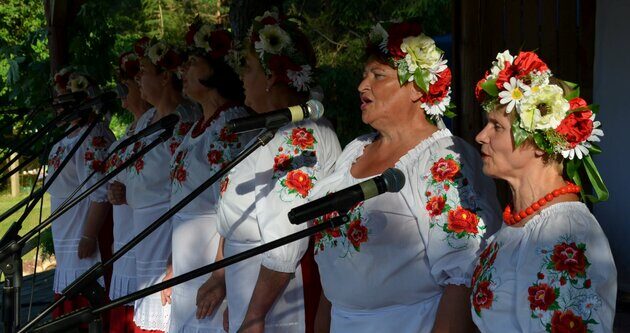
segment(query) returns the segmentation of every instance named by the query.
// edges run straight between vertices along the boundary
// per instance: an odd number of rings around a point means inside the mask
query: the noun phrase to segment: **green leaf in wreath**
[[[424,92],[426,93],[429,91],[430,79],[430,72],[427,70],[420,69],[415,71],[414,76],[414,81],[419,88]]]
[[[484,91],[490,95],[490,96],[497,97],[499,93],[498,89],[496,85],[496,79],[492,79],[490,80],[486,80],[481,86]]]
[[[512,131],[515,144],[515,147],[519,147],[529,136],[529,133],[520,127],[519,122],[520,121],[515,121],[512,125]]]

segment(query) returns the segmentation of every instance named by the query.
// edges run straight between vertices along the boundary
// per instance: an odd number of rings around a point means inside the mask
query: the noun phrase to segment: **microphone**
[[[288,218],[292,224],[300,224],[326,214],[334,211],[345,212],[357,203],[371,198],[386,192],[398,192],[405,186],[405,176],[399,169],[393,168],[389,168],[380,175],[339,191],[327,195],[321,198],[292,209],[288,214]]]
[[[116,151],[123,147],[127,146],[137,141],[142,138],[150,135],[158,131],[163,129],[168,130],[172,130],[178,122],[180,118],[177,114],[170,114],[165,116],[156,122],[148,126],[131,136],[125,139],[118,144],[112,152]]]
[[[270,129],[276,129],[292,122],[297,122],[308,118],[314,120],[320,119],[324,112],[324,108],[321,102],[313,99],[303,104],[281,109],[258,115],[231,120],[227,123],[226,128],[232,133],[239,133],[263,128]]]

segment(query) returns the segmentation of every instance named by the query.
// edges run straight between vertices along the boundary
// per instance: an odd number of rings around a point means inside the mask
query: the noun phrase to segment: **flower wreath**
[[[56,90],[59,91],[62,89],[69,89],[71,92],[86,91],[90,84],[90,81],[87,76],[81,73],[74,67],[70,66],[62,69],[54,75],[53,81]]]
[[[391,66],[397,69],[399,82],[401,86],[409,82],[413,82],[422,90],[421,106],[428,118],[438,122],[443,115],[452,118],[456,114],[451,110],[455,107],[451,102],[451,72],[447,65],[447,60],[443,58],[444,52],[436,46],[434,40],[422,33],[422,28],[420,24],[409,22],[378,22],[369,32],[368,48],[381,53],[389,62]]]
[[[507,50],[498,54],[491,68],[476,85],[475,96],[487,113],[499,106],[506,105],[505,113],[509,114],[515,110],[516,118],[512,125],[512,132],[516,148],[528,139],[532,139],[538,148],[552,155],[560,154],[564,159],[567,175],[578,185],[582,184],[578,169],[583,166],[593,188],[595,196],[582,194],[584,198],[594,202],[607,200],[608,191],[592,160],[591,154],[602,152],[595,142],[599,142],[603,132],[599,127],[601,122],[594,120],[599,109],[598,105],[590,105],[583,99],[579,97],[579,88],[576,84],[563,81],[571,91],[567,93],[558,85],[550,82],[552,74],[547,65],[533,52],[520,52],[515,57]]]
[[[134,79],[137,74],[138,74],[140,69],[139,64],[139,58],[137,54],[133,52],[125,52],[120,55],[118,67],[119,77],[125,79]]]
[[[184,61],[183,56],[176,48],[163,41],[159,40],[155,37],[151,39],[147,37],[143,37],[134,44],[134,51],[139,58],[148,58],[150,62],[160,70],[165,71],[177,71],[179,67]]]
[[[279,80],[294,88],[299,92],[307,92],[314,83],[314,64],[310,63],[304,49],[296,46],[300,45],[305,46],[308,42],[296,23],[278,12],[277,8],[273,8],[271,11],[267,11],[261,16],[256,17],[249,32],[249,42],[260,59],[263,68],[267,75],[276,74]]]

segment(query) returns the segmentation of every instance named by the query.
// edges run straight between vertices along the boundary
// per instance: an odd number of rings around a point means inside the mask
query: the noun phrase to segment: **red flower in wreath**
[[[422,33],[422,28],[419,24],[410,22],[403,22],[401,23],[395,23],[391,25],[388,29],[388,39],[387,48],[391,55],[397,60],[404,58],[407,55],[401,49],[402,40],[407,37],[418,36]]]
[[[587,260],[582,249],[578,248],[574,242],[570,244],[564,242],[554,246],[554,248],[551,260],[554,264],[555,269],[558,271],[564,271],[568,273],[571,278],[575,278],[576,275],[584,275],[587,263]]]
[[[144,162],[142,158],[136,160],[134,164],[134,167],[136,170],[138,174],[144,167]]]
[[[104,137],[102,136],[94,136],[92,140],[92,146],[96,148],[105,148],[107,144],[107,143]]]
[[[458,205],[457,209],[449,211],[448,216],[448,221],[447,228],[452,231],[456,233],[461,233],[463,232],[471,234],[478,234],[478,216],[474,213],[459,206]]]
[[[274,172],[277,171],[286,171],[290,169],[291,167],[292,162],[292,158],[290,155],[286,154],[280,154],[274,157],[274,164],[273,168]]]
[[[220,140],[226,142],[233,142],[237,141],[238,137],[236,133],[230,133],[225,127],[221,129],[220,134]]]
[[[549,70],[546,64],[540,59],[536,53],[532,52],[520,52],[513,62],[513,65],[515,68],[519,78],[521,78],[529,74],[534,71],[544,72]]]
[[[435,196],[431,197],[426,205],[426,208],[429,213],[430,216],[433,217],[441,215],[443,211],[445,206],[446,200],[443,196]]]
[[[85,162],[86,161],[92,161],[94,158],[94,153],[91,151],[87,151],[84,155]]]
[[[530,307],[531,310],[539,309],[545,311],[554,303],[557,297],[554,288],[545,283],[540,284],[532,286],[528,288]]]
[[[290,80],[287,75],[288,70],[297,71],[301,71],[301,66],[294,64],[292,60],[288,56],[280,55],[273,55],[269,58],[268,67],[272,73],[276,74],[279,81],[289,84]]]
[[[458,163],[452,159],[440,158],[431,168],[431,172],[435,181],[440,182],[447,180],[453,181],[456,176],[460,171],[460,167]]]
[[[313,184],[309,175],[300,170],[293,170],[287,174],[286,178],[285,183],[288,189],[293,190],[299,193],[302,197],[306,197],[313,186]]]
[[[587,325],[583,321],[583,320],[580,316],[576,316],[570,309],[564,312],[556,310],[553,314],[551,321],[551,333],[587,333]]]
[[[211,50],[210,54],[213,59],[218,59],[226,55],[230,50],[232,46],[232,39],[229,33],[225,30],[217,30],[212,32],[211,33],[209,43]]]
[[[429,91],[423,94],[421,98],[421,102],[426,103],[432,105],[436,104],[443,100],[448,94],[451,83],[452,78],[450,69],[446,67],[446,69],[438,74],[438,80],[433,84],[429,86]]]
[[[556,132],[564,136],[571,148],[575,148],[578,144],[587,140],[590,136],[593,130],[593,121],[590,119],[592,115],[592,111],[588,110],[583,110],[581,111],[576,111],[571,113],[561,121],[560,125],[556,128]],[[580,98],[575,98],[570,101],[570,109],[573,110],[587,106],[587,102]]]
[[[492,291],[490,289],[490,281],[483,281],[478,283],[475,291],[472,298],[472,303],[474,308],[476,312],[480,312],[482,308],[489,309],[492,305],[494,296]]]
[[[221,151],[217,150],[211,150],[207,155],[207,156],[209,163],[213,164],[217,164],[220,163],[223,156],[223,154]]]
[[[314,136],[305,128],[301,127],[297,127],[292,130],[292,134],[291,139],[292,145],[297,146],[304,150],[305,149],[312,149],[314,144],[315,140]]]
[[[346,232],[348,238],[354,247],[358,249],[361,244],[368,241],[368,230],[365,226],[361,225],[361,221],[362,220],[358,219],[351,222],[350,223]]]

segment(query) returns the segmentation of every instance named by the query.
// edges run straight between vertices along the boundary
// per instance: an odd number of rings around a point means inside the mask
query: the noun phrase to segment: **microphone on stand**
[[[137,141],[142,138],[150,135],[158,131],[163,129],[168,130],[172,130],[178,122],[180,118],[177,114],[170,114],[165,116],[156,122],[146,127],[137,133],[125,139],[118,144],[112,151],[112,152],[116,151]]]
[[[313,99],[303,104],[277,110],[253,116],[240,118],[229,121],[225,127],[232,133],[239,133],[264,128],[271,130],[277,129],[291,122],[297,122],[306,119],[316,120],[322,117],[324,110],[322,103]]]
[[[294,208],[289,211],[288,216],[290,222],[297,225],[314,219],[331,212],[338,211],[343,213],[357,203],[371,198],[387,192],[398,192],[405,186],[405,176],[399,169],[393,168],[389,168],[380,175],[344,189],[327,195],[321,198]]]

